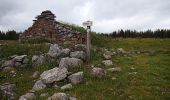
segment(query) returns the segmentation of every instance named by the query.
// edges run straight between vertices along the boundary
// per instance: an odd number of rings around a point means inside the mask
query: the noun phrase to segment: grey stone
[[[67,58],[62,58],[59,64],[59,68],[66,68],[79,66],[83,64],[83,61],[80,59],[76,58],[72,58],[66,57]]]
[[[17,86],[14,84],[9,83],[5,83],[1,85],[0,86],[0,90],[5,91],[11,91]]]
[[[35,55],[32,57],[32,64],[33,66],[37,66],[43,64],[45,61],[45,57],[42,55],[39,56]]]
[[[92,70],[91,74],[95,77],[102,78],[106,76],[106,71],[104,69],[96,67],[95,66]]]
[[[11,91],[4,91],[2,96],[6,98],[8,99],[6,100],[15,100],[17,96],[17,94],[15,92]]]
[[[48,100],[69,100],[68,96],[64,93],[54,93],[50,98],[49,96]]]
[[[110,60],[105,60],[101,62],[106,66],[110,66],[113,65],[112,61]]]
[[[5,67],[5,69],[4,67],[2,71],[5,72],[9,72],[14,70],[14,68],[12,67]]]
[[[55,68],[45,71],[40,75],[40,79],[41,79],[43,83],[47,84],[52,83],[56,81],[59,81],[64,79],[68,76],[67,75],[68,72],[66,68],[59,68],[55,67]]]
[[[35,100],[36,98],[35,94],[33,93],[27,93],[24,95],[20,96],[19,100]]]
[[[25,57],[26,59],[27,55],[20,55],[22,56],[17,56],[13,58],[13,60],[18,62],[22,62],[24,59]]]
[[[44,93],[40,94],[40,97],[48,97],[50,95],[47,93]]]
[[[75,50],[76,51],[82,51],[86,52],[86,45],[82,44],[77,44],[77,46],[76,44],[74,48]]]
[[[39,71],[35,71],[32,76],[34,78],[38,78],[40,76],[40,72]]]
[[[61,52],[61,47],[57,44],[51,44],[50,48],[47,54],[48,55],[53,58],[55,58],[59,56],[60,56]]]
[[[80,72],[73,74],[69,76],[68,77],[69,81],[73,84],[74,84],[74,85],[79,83],[82,82],[83,78],[83,72]]]
[[[8,100],[12,100],[16,99],[16,93],[14,92],[13,91],[16,86],[15,84],[6,83],[1,85],[0,84],[0,89],[2,92],[2,96],[7,98]]]
[[[116,68],[111,68],[107,69],[107,71],[112,72],[120,72],[121,70],[121,68],[119,67],[114,67]]]
[[[72,89],[72,84],[68,83],[70,84],[67,84],[61,87],[60,89],[63,90],[63,91]]]
[[[1,67],[3,68],[8,67],[14,67],[14,61],[12,60],[7,60],[9,61],[5,61],[2,65]]]
[[[117,53],[120,53],[118,54],[122,53],[123,54],[127,52],[122,48],[117,48]]]
[[[83,51],[73,51],[75,52],[71,52],[70,55],[72,58],[76,58],[81,59],[85,61],[86,59],[86,53]]]
[[[112,52],[112,54],[114,57],[117,53],[116,52]]]
[[[103,54],[104,58],[104,59],[109,60],[113,57],[111,55],[103,53],[105,54]]]
[[[61,52],[61,56],[65,57],[69,56],[71,50],[67,48],[66,49],[62,49]]]
[[[73,97],[69,97],[69,100],[77,100],[77,98]]]
[[[37,91],[41,90],[46,88],[46,85],[40,80],[38,80],[34,85],[32,89],[32,90]]]

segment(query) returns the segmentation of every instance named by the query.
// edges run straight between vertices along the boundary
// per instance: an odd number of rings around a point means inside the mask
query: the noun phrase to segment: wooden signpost
[[[90,38],[91,27],[93,24],[93,22],[91,21],[85,21],[87,22],[83,22],[83,26],[86,27],[87,33],[87,45],[86,43],[87,49],[87,55],[88,63],[90,61],[90,57],[91,43],[91,36]]]

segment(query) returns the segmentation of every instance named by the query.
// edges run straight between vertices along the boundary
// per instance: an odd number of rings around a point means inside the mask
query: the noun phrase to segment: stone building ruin
[[[22,35],[21,33],[20,39],[21,41],[24,40],[24,41],[29,39],[44,38],[48,40],[53,43],[56,43],[60,45],[66,44],[65,43],[70,45],[81,44],[85,44],[86,42],[86,32],[78,32],[77,30],[73,30],[71,26],[70,28],[69,25],[64,24],[55,20],[56,17],[51,11],[47,10],[42,12],[40,16],[39,14],[34,21],[33,19],[34,22],[32,26],[26,30],[25,31]]]

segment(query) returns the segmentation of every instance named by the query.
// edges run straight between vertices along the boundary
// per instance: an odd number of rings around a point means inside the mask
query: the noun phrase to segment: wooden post
[[[91,29],[92,23],[93,25],[92,21],[87,21],[83,23],[83,26],[85,26],[87,30],[87,45],[86,43],[87,49],[87,61],[90,62],[90,58],[91,44],[91,39],[90,35]]]
[[[91,39],[90,34],[91,30],[89,25],[87,28],[87,55],[88,63],[90,61],[90,57],[91,45]]]

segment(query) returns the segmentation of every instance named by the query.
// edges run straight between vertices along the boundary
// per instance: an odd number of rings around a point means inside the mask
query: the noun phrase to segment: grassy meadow
[[[132,39],[133,38],[122,39],[124,38],[115,39],[108,37],[92,34],[92,47],[91,64],[105,69],[115,67],[122,67],[122,72],[108,73],[106,77],[102,79],[95,78],[90,75],[90,68],[85,65],[79,67],[75,69],[68,69],[71,71],[76,72],[80,71],[84,71],[84,81],[80,84],[76,85],[69,91],[63,91],[70,95],[78,98],[78,100],[170,100],[170,39],[154,39],[148,38],[144,39],[140,38],[136,38]],[[16,87],[15,92],[20,96],[26,93],[31,90],[34,84],[38,79],[34,79],[30,76],[36,71],[44,72],[43,71],[59,66],[55,63],[46,63],[39,66],[34,67],[34,68],[29,65],[25,68],[17,69],[16,71],[17,73],[15,77],[11,77],[10,73],[0,72],[0,84],[7,83],[5,82],[15,83]],[[20,55],[27,54],[31,59],[32,55],[36,55],[48,52],[49,46],[44,43],[42,44],[30,44],[26,43],[24,44],[20,44],[16,41],[0,41],[1,46],[0,49],[0,59],[7,59],[7,57],[17,54]],[[104,60],[103,55],[105,49],[109,49],[114,51],[117,48],[122,48],[126,51],[135,50],[144,51],[146,50],[150,52],[146,53],[136,54],[131,54],[126,57],[120,54],[116,55],[112,57],[113,65],[108,67],[102,65],[102,61]],[[49,87],[43,90],[36,93],[37,97],[37,100],[45,100],[48,98],[42,98],[38,96],[42,93],[47,93],[47,92],[51,95],[62,90],[56,89],[50,85]],[[69,82],[65,81],[61,83],[64,84]]]

